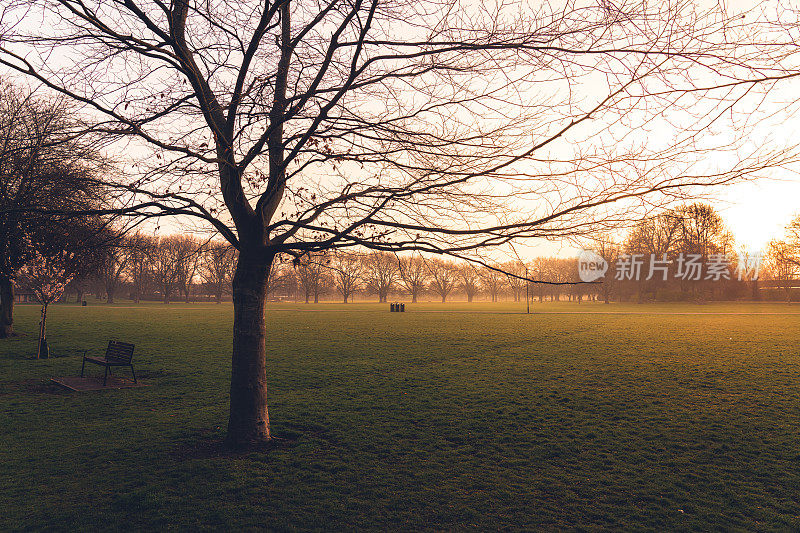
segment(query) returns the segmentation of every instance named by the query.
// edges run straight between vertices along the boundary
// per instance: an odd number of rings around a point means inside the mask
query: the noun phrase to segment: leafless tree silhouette
[[[221,303],[223,294],[228,291],[233,275],[236,259],[236,249],[227,242],[213,241],[206,246],[204,251],[200,275],[203,280],[211,289],[215,297],[217,303]]]
[[[347,304],[362,283],[363,263],[360,256],[356,253],[344,251],[340,251],[335,254],[331,265],[331,269],[333,273],[334,285],[343,297],[343,302]]]
[[[395,256],[387,252],[374,252],[364,256],[364,276],[368,289],[377,294],[380,302],[386,302],[390,291],[393,288],[399,274],[399,265]]]
[[[411,296],[412,303],[416,303],[420,294],[425,290],[429,280],[429,271],[424,258],[417,254],[413,254],[409,256],[398,260],[398,265],[400,277],[400,283]]]

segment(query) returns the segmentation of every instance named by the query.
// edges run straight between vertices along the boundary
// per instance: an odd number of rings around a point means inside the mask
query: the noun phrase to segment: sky
[[[793,176],[787,173],[786,177],[779,179],[760,179],[731,185],[718,189],[702,201],[711,204],[716,209],[735,238],[737,246],[745,246],[749,251],[765,253],[771,239],[782,239],[786,227],[794,217],[800,216],[800,176]],[[524,258],[547,256],[572,257],[580,253],[580,247],[570,242],[552,242],[536,239],[515,246],[515,252]]]
[[[753,250],[764,249],[771,239],[782,238],[785,227],[795,215],[800,215],[800,177],[781,181],[762,180],[736,185],[720,192],[718,201],[713,202],[736,239],[737,243],[742,244]]]

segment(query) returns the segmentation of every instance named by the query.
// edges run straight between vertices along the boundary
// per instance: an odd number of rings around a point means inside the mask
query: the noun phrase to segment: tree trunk
[[[417,294],[416,292],[412,292],[412,303],[417,303]]]
[[[47,304],[43,304],[41,311],[40,331],[37,349],[37,359],[44,358],[49,358],[49,347],[46,338],[46,322]]]
[[[0,276],[0,338],[6,338],[13,335],[13,319],[14,297],[14,290],[13,281],[9,278],[5,276]]]
[[[267,392],[265,340],[266,333],[265,310],[268,262],[250,260],[244,254],[238,261],[233,281],[234,320],[232,366],[230,394],[230,413],[226,443],[229,447],[244,448],[268,441],[270,437],[270,431],[267,400]]]

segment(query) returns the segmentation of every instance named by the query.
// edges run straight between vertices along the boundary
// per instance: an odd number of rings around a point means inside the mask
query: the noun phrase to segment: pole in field
[[[529,287],[530,283],[528,277],[528,268],[526,267],[525,275],[526,281],[526,302],[527,314],[531,313],[530,312],[529,297]]]

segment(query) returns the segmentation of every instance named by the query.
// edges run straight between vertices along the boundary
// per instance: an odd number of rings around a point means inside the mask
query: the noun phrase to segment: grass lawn
[[[523,304],[408,304],[406,314],[389,313],[386,304],[273,304],[268,311],[268,364],[272,428],[285,442],[267,452],[228,456],[217,449],[227,418],[231,305],[53,306],[48,319],[53,359],[34,361],[38,306],[17,306],[18,330],[28,335],[0,342],[0,530],[212,529],[347,530],[492,529],[799,530],[800,521],[800,307],[777,304],[642,305],[534,303],[526,316]],[[109,337],[136,343],[136,371],[150,388],[68,394],[46,384],[49,377],[78,374],[83,347],[100,356]]]

